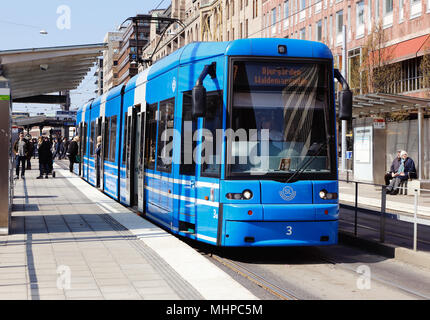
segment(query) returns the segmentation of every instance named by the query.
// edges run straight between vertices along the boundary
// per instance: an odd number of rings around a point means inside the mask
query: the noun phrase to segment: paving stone
[[[178,297],[159,273],[134,246],[135,237],[126,237],[114,229],[107,219],[111,219],[100,207],[88,199],[65,179],[36,180],[38,169],[27,172],[26,191],[22,180],[18,181],[15,190],[15,209],[12,218],[15,234],[0,238],[0,300],[16,299],[21,300],[33,299],[38,300],[74,300],[161,299],[178,299]],[[57,288],[58,281],[63,274],[61,267],[70,267],[70,289],[64,290]],[[111,204],[117,209],[122,210],[121,204]]]

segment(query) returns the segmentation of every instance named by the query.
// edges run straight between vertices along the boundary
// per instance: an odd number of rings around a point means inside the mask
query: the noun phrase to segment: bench
[[[406,179],[408,180],[403,180],[399,185],[399,194],[408,195],[414,195],[415,193],[415,189],[419,190],[418,191],[418,195],[420,195],[420,181],[418,180],[412,180]]]

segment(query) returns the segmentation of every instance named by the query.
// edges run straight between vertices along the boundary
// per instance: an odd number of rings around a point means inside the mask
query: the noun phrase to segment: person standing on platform
[[[102,141],[102,137],[100,136],[97,137],[96,152],[95,150],[96,156],[96,160],[95,164],[96,170],[96,185],[98,189],[100,186],[100,180],[101,162],[101,157]]]
[[[67,154],[69,158],[69,168],[70,172],[73,172],[74,163],[78,163],[76,160],[76,158],[78,154],[79,147],[78,144],[80,140],[79,136],[75,136],[69,146]]]
[[[21,178],[25,178],[25,167],[27,159],[29,152],[29,146],[27,141],[24,136],[24,134],[22,131],[19,135],[19,139],[15,142],[14,146],[14,150],[16,157],[16,179],[19,179],[20,165],[21,167]]]
[[[52,157],[51,146],[48,140],[43,138],[39,140],[38,154],[39,152],[39,162],[40,176],[36,178],[38,179],[42,179],[45,177],[47,180],[50,169],[50,162],[52,162]]]
[[[64,159],[66,156],[67,150],[68,152],[69,143],[70,143],[68,139],[68,138],[65,137],[63,141],[63,150],[61,156],[60,160],[61,159]]]
[[[26,138],[28,146],[28,150],[27,161],[26,170],[31,170],[31,159],[33,155],[33,149],[34,149],[31,135],[27,133]]]

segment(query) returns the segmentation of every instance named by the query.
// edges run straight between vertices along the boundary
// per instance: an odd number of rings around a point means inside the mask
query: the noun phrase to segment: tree
[[[378,23],[373,25],[372,31],[367,38],[365,45],[362,49],[361,81],[362,93],[387,93],[392,92],[396,84],[400,80],[401,70],[401,63],[391,63],[393,56],[393,50],[389,47],[384,47],[387,41],[385,31],[382,24],[382,19]]]
[[[430,45],[427,49],[428,53],[424,55],[421,61],[420,67],[422,75],[423,75],[423,88],[425,88],[427,97],[430,97]]]

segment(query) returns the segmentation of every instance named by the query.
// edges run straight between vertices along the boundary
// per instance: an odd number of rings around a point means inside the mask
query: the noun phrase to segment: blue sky
[[[126,18],[139,14],[144,14],[156,7],[161,3],[160,8],[165,8],[170,4],[171,0],[129,0],[125,1],[103,0],[76,0],[72,1],[60,0],[44,0],[40,1],[30,0],[8,0],[2,2],[2,15],[0,19],[0,50],[32,48],[86,44],[102,43],[106,33],[115,30]],[[72,93],[72,106],[79,106],[95,96],[94,71],[91,71],[78,90]],[[70,29],[65,28],[60,29],[57,25],[65,11],[57,13],[58,9],[65,5],[70,8]],[[34,112],[35,106],[40,113],[57,107],[49,106],[44,107],[33,105],[27,105],[30,112]],[[26,105],[15,104],[13,108],[19,111],[26,110]],[[39,33],[42,29],[48,31],[46,36]]]

